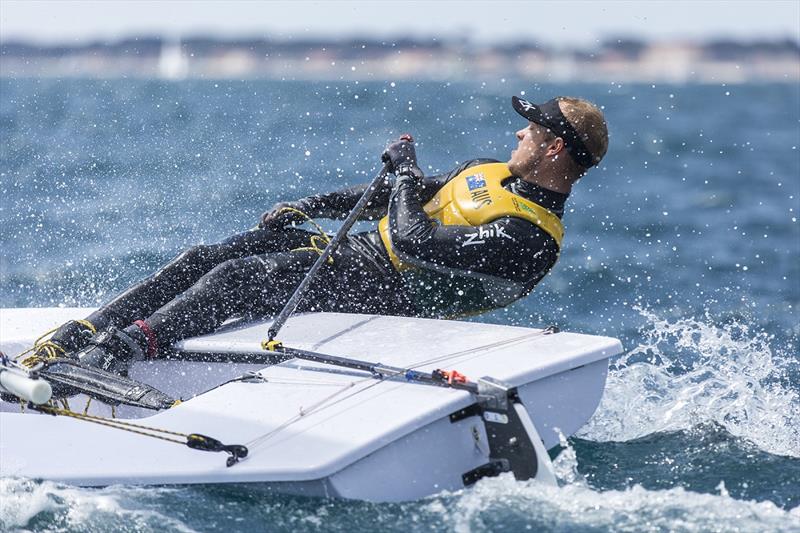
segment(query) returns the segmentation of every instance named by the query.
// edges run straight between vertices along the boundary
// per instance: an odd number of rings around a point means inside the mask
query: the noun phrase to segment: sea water
[[[605,84],[542,85],[520,80],[455,83],[390,80],[365,82],[85,80],[2,79],[0,87],[0,307],[98,305],[194,243],[210,243],[253,226],[271,204],[370,180],[380,166],[379,155],[388,141],[407,131],[415,135],[421,167],[430,175],[477,156],[506,160],[524,121],[509,107],[512,93],[540,102],[563,93],[587,98],[603,106],[611,133],[607,158],[577,185],[566,206],[564,251],[558,264],[529,297],[476,320],[535,327],[556,323],[561,329],[619,337],[626,352],[613,360],[603,401],[594,416],[578,434],[564,441],[555,464],[561,487],[550,488],[504,476],[482,480],[473,488],[398,505],[276,496],[254,486],[115,487],[88,489],[25,479],[0,479],[0,529],[75,531],[381,530],[486,531],[800,531],[800,363],[798,357],[800,286],[800,88],[792,84],[695,85]]]

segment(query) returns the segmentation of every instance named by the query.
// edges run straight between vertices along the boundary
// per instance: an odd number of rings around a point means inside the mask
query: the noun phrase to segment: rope
[[[283,207],[277,212],[292,212],[300,215],[306,219],[319,233],[319,235],[313,235],[310,239],[310,246],[296,248],[291,250],[292,252],[305,251],[311,251],[320,255],[324,252],[324,248],[330,243],[331,239],[325,232],[323,228],[317,223],[306,213],[298,209],[290,207]],[[333,258],[329,257],[327,261],[329,265],[334,263]],[[320,242],[324,244],[320,247]]]
[[[486,352],[510,345],[521,342],[528,339],[538,337],[545,335],[545,331],[541,330],[533,333],[529,333],[521,336],[499,341],[481,346],[471,348],[416,362],[408,367],[410,369],[416,369],[422,366],[448,361],[463,356],[471,355],[476,352],[481,352],[474,355],[478,356]]]
[[[340,386],[342,382],[338,381],[308,378],[297,378],[279,377],[281,378],[270,377],[267,382],[278,385],[297,385],[320,386],[320,387],[327,386]],[[298,366],[298,370],[304,370],[306,367]],[[315,367],[308,367],[313,369]]]
[[[252,440],[245,445],[249,448],[259,446],[269,439],[304,417],[324,408],[332,406],[339,402],[332,403],[329,405],[324,405],[337,396],[361,383],[368,381],[372,381],[372,377],[350,382],[335,392],[329,395],[307,408],[301,407],[298,414],[291,417],[281,424],[270,431]],[[381,382],[376,380],[374,384],[354,392],[356,394],[374,386]]]
[[[56,416],[64,416],[97,424],[141,435],[155,438],[166,441],[185,445],[186,442],[160,435],[154,433],[160,433],[166,435],[171,435],[188,438],[188,434],[126,422],[116,419],[113,420],[93,415],[79,413],[66,409],[45,405],[36,406],[36,410]]]
[[[229,454],[225,464],[230,467],[249,455],[248,449],[244,446],[236,444],[227,445],[216,439],[196,433],[187,434],[118,420],[113,420],[97,416],[79,413],[66,409],[62,409],[52,405],[42,405],[32,407],[38,411],[56,416],[64,416],[116,429],[181,445],[197,450],[212,452],[223,452]],[[178,440],[169,436],[182,437],[186,440]]]
[[[61,328],[60,326],[47,331],[35,340],[32,347],[18,355],[15,360],[24,366],[31,368],[41,361],[60,357],[66,355],[66,350],[59,344],[50,340],[50,336]],[[90,321],[83,319],[77,319],[76,322],[84,326],[94,335],[96,332],[96,328]],[[23,359],[24,356],[31,353],[34,354]]]
[[[65,399],[61,400],[65,408],[43,405],[37,406],[36,410],[56,416],[64,416],[132,433],[186,446],[186,442],[167,436],[169,435],[189,439],[191,435],[183,433],[122,421],[117,418],[112,404],[112,419],[87,414],[92,398],[88,399],[83,413],[73,412]],[[370,377],[349,383],[305,409],[301,407],[298,413],[270,431],[250,441],[247,446],[259,446],[285,429],[306,416],[328,407],[335,405],[347,398],[331,401],[358,384],[375,379]],[[35,339],[33,347],[16,357],[18,361],[25,356],[33,352],[32,356],[22,359],[21,364],[30,367],[45,359],[58,357],[67,352],[59,344],[45,339],[60,328],[54,328]],[[450,360],[478,352],[482,353],[523,341],[530,338],[544,335],[544,330],[517,337],[463,350],[417,362],[407,368],[413,369],[418,367]],[[291,251],[314,251],[322,255],[323,250],[319,246],[319,242],[329,243],[330,239],[321,227],[302,211],[287,207],[281,211],[293,211],[303,216],[321,233],[311,237],[311,246],[298,248]],[[335,385],[331,382],[299,379],[285,378],[271,381],[283,382],[287,384],[302,383],[321,385]],[[96,329],[91,323],[85,320],[75,320],[95,334]],[[356,394],[379,384],[383,380],[376,380],[374,384],[354,392]]]
[[[300,412],[287,420],[267,433],[256,438],[247,443],[247,447],[255,447],[261,445],[285,429],[306,416],[335,404],[347,398],[342,398],[330,404],[326,404],[347,390],[362,382],[373,380],[373,376],[354,382],[350,382],[341,389],[322,399],[307,409],[301,408]],[[488,351],[515,344],[531,338],[537,338],[546,334],[545,329],[516,337],[480,346],[454,352],[426,360],[419,361],[406,368],[413,369],[418,367],[450,360],[463,356],[475,354],[476,357],[482,355]],[[384,380],[375,380],[374,384],[356,391],[352,394],[357,394],[381,383]],[[298,379],[296,383],[314,384],[311,379]],[[276,383],[276,378],[270,378],[269,382]]]

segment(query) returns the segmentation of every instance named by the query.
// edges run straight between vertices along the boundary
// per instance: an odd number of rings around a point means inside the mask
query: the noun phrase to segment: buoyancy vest
[[[478,226],[505,217],[516,217],[531,222],[552,237],[560,250],[564,229],[561,221],[555,214],[542,206],[504,188],[501,183],[513,176],[506,163],[488,163],[467,168],[447,182],[423,208],[427,215],[444,225],[459,225]],[[407,270],[413,266],[402,261],[392,246],[388,215],[380,219],[379,226],[380,235],[389,257],[398,271]]]

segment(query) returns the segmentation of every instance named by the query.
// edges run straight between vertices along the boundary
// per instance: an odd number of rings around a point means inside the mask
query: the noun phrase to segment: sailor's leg
[[[146,317],[194,284],[205,274],[220,263],[236,258],[278,251],[284,251],[306,245],[312,233],[299,229],[287,227],[281,231],[263,228],[258,228],[230,237],[218,244],[193,246],[162,267],[157,272],[126,290],[96,311],[84,320],[70,321],[61,326],[43,345],[42,354],[46,354],[48,349],[56,355],[64,355],[82,348],[94,334],[110,326],[125,327],[137,319]]]
[[[324,311],[373,314],[386,314],[406,316],[418,315],[416,308],[407,296],[402,277],[393,269],[388,271],[377,266],[362,255],[351,248],[347,243],[343,243],[335,257],[334,268],[324,269],[320,272],[319,281],[311,286],[308,293],[298,309],[304,311]]]
[[[306,244],[311,234],[303,230],[289,228],[284,231],[276,231],[269,229],[256,229],[233,236],[218,244],[198,245],[187,250],[165,265],[152,275],[134,285],[89,316],[88,320],[99,330],[110,326],[126,326],[135,320],[148,316],[194,284],[204,275],[220,264],[233,259],[272,252],[289,250]]]
[[[148,348],[149,356],[155,356],[154,352],[168,348],[180,339],[212,332],[229,317],[250,312],[256,309],[267,312],[274,312],[280,308],[318,256],[313,252],[286,252],[253,256],[225,261],[215,267],[184,292],[159,309],[146,319],[124,330]]]

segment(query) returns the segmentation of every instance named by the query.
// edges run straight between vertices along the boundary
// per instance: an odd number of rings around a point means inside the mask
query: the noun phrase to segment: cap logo
[[[554,98],[541,105],[535,105],[524,99],[514,96],[512,100],[515,110],[530,121],[546,128],[553,133],[563,138],[568,154],[581,166],[587,168],[594,166],[597,162],[586,147],[582,139],[585,135],[579,134],[560,109],[559,102],[560,98]]]
[[[518,99],[519,102],[525,111],[528,111],[534,108],[534,105],[529,102],[528,101],[523,99]]]

